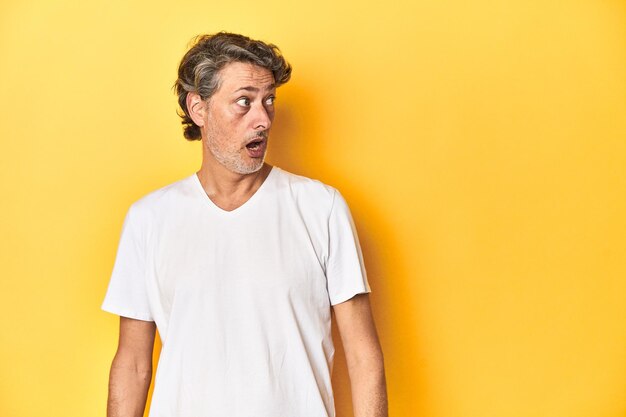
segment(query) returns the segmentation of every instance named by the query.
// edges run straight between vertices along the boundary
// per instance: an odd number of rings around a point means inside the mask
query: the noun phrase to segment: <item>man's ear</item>
[[[188,113],[190,117],[196,125],[201,127],[204,126],[204,121],[206,113],[206,109],[207,103],[202,99],[198,93],[193,92],[189,92],[186,97],[186,104]]]

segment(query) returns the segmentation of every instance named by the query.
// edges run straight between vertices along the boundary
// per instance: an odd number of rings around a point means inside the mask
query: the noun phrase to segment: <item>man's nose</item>
[[[251,112],[253,128],[256,130],[265,130],[269,129],[272,123],[273,117],[273,113],[262,104],[258,104],[253,106]]]

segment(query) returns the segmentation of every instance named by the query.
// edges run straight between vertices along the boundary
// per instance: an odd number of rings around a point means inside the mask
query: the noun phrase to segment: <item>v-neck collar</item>
[[[273,180],[275,173],[279,168],[273,165],[269,173],[257,190],[240,206],[230,211],[223,209],[216,205],[207,194],[196,172],[191,175],[191,179],[195,184],[206,204],[213,212],[223,216],[233,216],[238,214],[247,210],[248,207],[254,205],[256,201],[261,197],[268,183]]]

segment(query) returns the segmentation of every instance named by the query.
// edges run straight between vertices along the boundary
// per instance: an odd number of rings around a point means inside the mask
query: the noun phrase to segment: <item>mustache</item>
[[[268,131],[259,131],[252,135],[248,138],[249,140],[259,138],[267,139],[269,134]]]

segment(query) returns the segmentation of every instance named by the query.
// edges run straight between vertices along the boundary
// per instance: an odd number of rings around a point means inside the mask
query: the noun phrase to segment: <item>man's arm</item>
[[[137,320],[124,317],[120,317],[120,331],[118,348],[111,367],[109,382],[109,393],[107,405],[107,417],[142,417],[144,411],[152,375],[152,356],[156,327],[154,322]]]
[[[336,305],[333,308],[344,349],[351,385],[354,417],[388,417],[388,412],[386,386],[382,351],[380,346],[373,319],[368,294],[360,294],[347,301]]]

